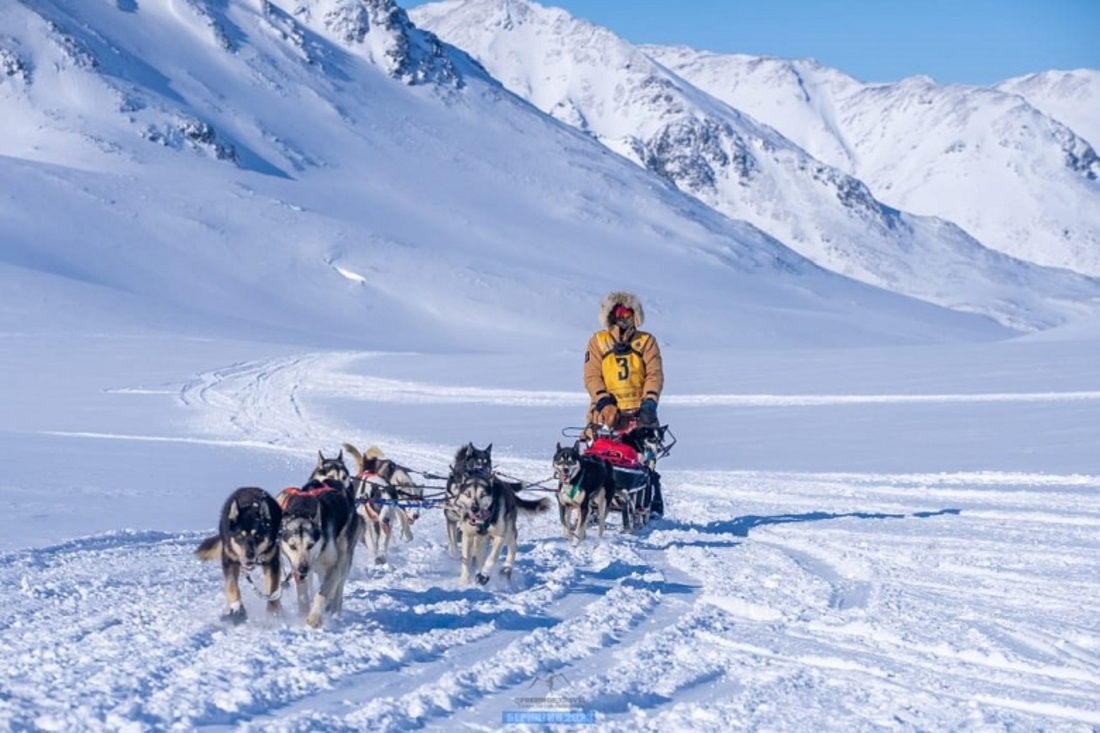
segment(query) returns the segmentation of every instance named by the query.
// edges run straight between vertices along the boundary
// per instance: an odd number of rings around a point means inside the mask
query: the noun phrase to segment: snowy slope
[[[1089,142],[1095,150],[1100,143],[1100,100],[1100,70],[1090,69],[1078,69],[1070,71],[1048,71],[1006,80],[994,86],[997,90],[1018,95],[1026,99],[1028,103],[1053,118],[1063,123]]]
[[[824,267],[862,281],[953,308],[988,314],[1009,325],[1021,326],[1014,304],[1020,289],[1053,303],[1088,300],[1094,284],[1074,277],[1029,266],[989,250],[949,222],[900,212],[875,200],[863,182],[809,156],[796,145],[733,108],[704,93],[652,62],[643,52],[604,29],[573,18],[564,11],[524,1],[468,0],[417,6],[411,13],[415,21],[477,57],[495,77],[544,111],[581,130],[729,216],[749,221]]]
[[[1100,161],[1084,130],[1075,132],[1072,121],[1097,117],[1089,103],[1089,75],[1065,80],[1063,105],[1054,102],[1031,104],[1021,95],[990,88],[937,84],[927,77],[915,77],[893,84],[864,84],[812,62],[717,54],[690,49],[648,46],[643,49],[650,57],[714,96],[772,126],[822,160],[862,180],[879,200],[903,210],[953,221],[989,248],[1038,264],[1100,275]],[[1069,109],[1067,120],[1052,113]],[[1060,92],[1037,95],[1049,101]]]
[[[409,26],[388,2],[348,0],[27,0],[0,5],[1,68],[0,160],[0,506],[0,730],[39,731],[688,730],[1091,730],[1100,725],[1097,429],[1099,320],[1086,318],[1022,338],[984,318],[917,302],[824,272],[749,225],[730,221],[514,97],[465,57]],[[320,451],[375,444],[433,486],[463,443],[491,444],[499,469],[542,496],[554,444],[584,415],[580,354],[606,290],[637,289],[662,348],[668,384],[659,409],[678,441],[661,466],[668,513],[645,531],[570,546],[551,514],[523,520],[514,582],[461,586],[437,507],[429,508],[381,567],[356,554],[343,614],[309,630],[292,602],[274,619],[246,583],[249,624],[225,627],[221,569],[193,556],[234,487],[256,484],[273,492],[303,482]],[[1052,306],[1023,285],[1012,293],[1018,321],[1049,323]],[[515,715],[572,715],[577,724],[505,725]]]
[[[614,286],[646,291],[656,312],[665,312],[683,337],[752,344],[788,333],[791,344],[821,331],[821,322],[843,323],[848,342],[937,339],[1004,333],[981,319],[958,317],[950,326],[935,309],[830,275],[749,226],[731,222],[507,94],[466,56],[405,24],[369,24],[369,14],[350,16],[371,29],[361,38],[325,9],[389,8],[388,19],[405,17],[390,3],[151,3],[134,6],[42,2],[0,8],[1,35],[25,71],[0,85],[7,113],[0,122],[0,180],[6,193],[0,234],[7,243],[0,258],[8,301],[0,312],[8,329],[48,317],[53,327],[85,328],[102,308],[123,313],[137,326],[194,328],[307,343],[435,349],[499,343],[500,337],[563,345],[592,325],[588,304]],[[1063,320],[1075,307],[1037,303],[1033,313],[1025,302],[1002,319],[1029,327]],[[696,315],[717,313],[731,328],[717,333]],[[669,282],[696,282],[690,297]],[[545,273],[536,283],[523,282],[532,268]]]

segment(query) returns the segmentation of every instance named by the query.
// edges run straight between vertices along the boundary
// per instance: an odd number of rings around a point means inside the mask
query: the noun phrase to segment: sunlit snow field
[[[500,471],[534,484],[548,480],[553,446],[584,411],[577,354],[432,355],[301,351],[268,345],[107,336],[66,339],[10,333],[2,336],[0,443],[12,458],[2,480],[4,612],[0,640],[7,649],[0,722],[13,729],[220,728],[300,730],[498,729],[505,713],[565,705],[595,719],[603,730],[835,729],[1090,730],[1100,724],[1100,472],[1095,341],[1037,341],[967,346],[666,354],[668,385],[660,413],[679,441],[662,464],[668,515],[634,537],[611,532],[574,549],[561,535],[555,513],[521,519],[521,551],[513,581],[464,588],[446,548],[439,509],[425,510],[410,542],[396,544],[385,567],[357,555],[343,616],[310,631],[290,604],[281,619],[265,618],[262,599],[244,588],[252,620],[239,629],[222,626],[221,570],[192,556],[199,540],[214,530],[220,504],[235,486],[256,484],[274,491],[304,481],[319,451],[335,453],[342,442],[377,446],[415,471],[443,473],[460,443],[492,444]]]

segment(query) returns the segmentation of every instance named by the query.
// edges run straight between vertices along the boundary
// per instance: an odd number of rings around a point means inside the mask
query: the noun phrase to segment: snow
[[[1100,190],[1095,148],[1096,89],[1100,83],[1100,71],[1050,72],[1009,80],[992,88],[937,84],[923,75],[892,84],[866,84],[810,61],[716,54],[680,47],[643,46],[643,51],[687,80],[782,133],[817,158],[861,179],[878,199],[903,211],[952,220],[985,246],[1023,260],[1094,275],[1100,271],[1096,244],[1100,239]]]
[[[9,461],[0,479],[0,729],[65,731],[260,730],[1094,730],[1100,722],[1100,461],[1097,457],[1100,333],[1095,317],[1024,335],[985,319],[869,287],[817,268],[756,228],[724,218],[517,100],[456,55],[464,86],[410,86],[294,20],[294,3],[53,3],[0,7],[0,46],[18,49],[32,86],[0,80],[0,451]],[[225,626],[221,568],[195,559],[194,548],[215,530],[222,501],[239,485],[277,490],[303,482],[321,453],[374,444],[432,485],[463,443],[492,444],[498,469],[539,489],[548,483],[553,446],[584,416],[580,356],[606,291],[637,290],[663,350],[668,385],[659,410],[678,440],[661,464],[667,515],[633,536],[612,530],[575,547],[563,539],[555,513],[521,518],[519,558],[512,579],[462,586],[438,509],[428,509],[380,567],[357,552],[342,615],[310,630],[292,603],[272,618],[246,583],[247,624]],[[204,147],[151,142],[141,130],[204,118],[242,154],[236,165]],[[107,75],[65,60],[61,33],[70,33],[112,68]],[[145,105],[128,113],[109,103],[118,89]],[[504,723],[541,714],[573,722]],[[1018,309],[1041,309],[1021,284]]]
[[[373,445],[418,471],[444,474],[458,444],[492,442],[502,471],[532,483],[547,480],[553,445],[584,410],[575,355],[481,354],[468,356],[312,351],[237,343],[6,334],[4,348],[5,453],[18,457],[3,481],[3,642],[9,650],[0,717],[9,728],[317,730],[498,729],[506,711],[540,709],[566,698],[606,730],[799,729],[825,721],[838,728],[1085,730],[1100,723],[1097,554],[1100,550],[1100,472],[1095,459],[1096,342],[804,351],[668,352],[670,388],[661,410],[679,442],[662,466],[669,514],[636,536],[610,532],[574,548],[562,538],[555,516],[523,518],[516,577],[483,588],[461,586],[437,510],[425,510],[409,543],[397,543],[381,568],[358,555],[342,616],[310,631],[291,605],[278,620],[265,617],[262,598],[245,587],[249,624],[224,627],[220,570],[192,556],[199,540],[213,531],[222,499],[237,485],[256,484],[275,491],[305,479],[319,450],[333,454],[342,441]],[[537,365],[506,387],[496,378],[518,359]],[[38,369],[49,354],[80,368]],[[728,371],[702,368],[717,359]]]

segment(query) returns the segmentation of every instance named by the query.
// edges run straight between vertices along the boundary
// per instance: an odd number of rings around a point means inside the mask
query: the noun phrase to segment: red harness
[[[312,489],[304,490],[298,487],[286,487],[282,493],[286,494],[280,507],[285,510],[290,500],[293,496],[308,497],[316,497],[321,495],[330,491],[335,491],[334,487],[326,485],[322,485]]]

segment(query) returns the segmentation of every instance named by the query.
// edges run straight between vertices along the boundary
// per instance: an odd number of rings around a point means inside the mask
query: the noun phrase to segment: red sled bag
[[[584,455],[604,460],[617,466],[629,468],[638,468],[642,465],[637,452],[633,447],[611,437],[600,436],[585,450]]]

